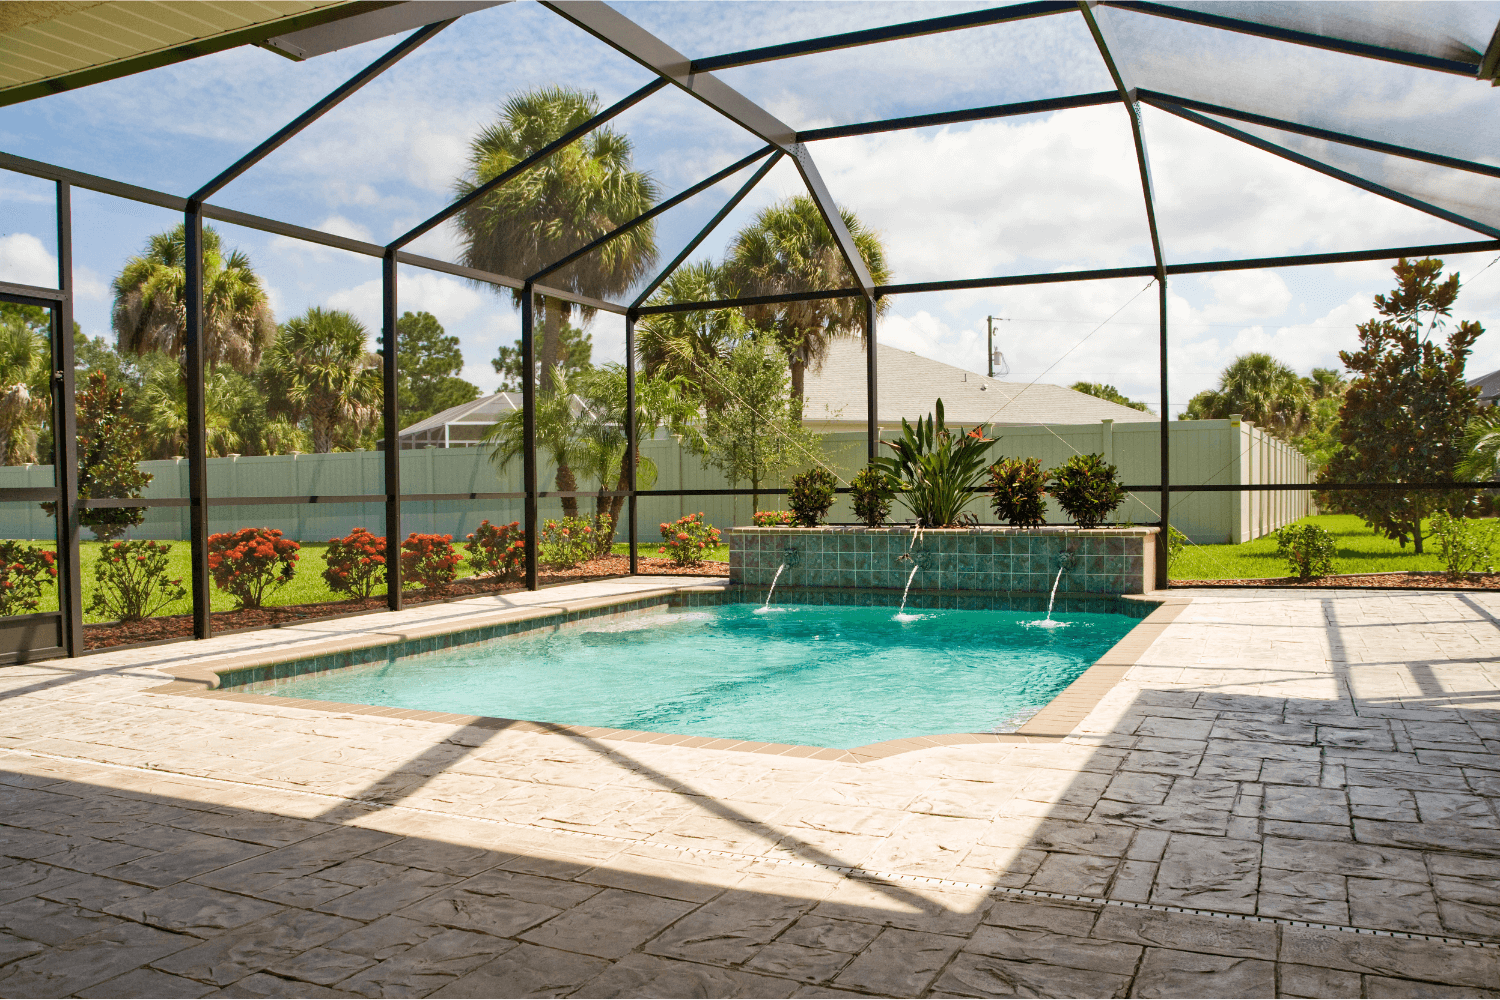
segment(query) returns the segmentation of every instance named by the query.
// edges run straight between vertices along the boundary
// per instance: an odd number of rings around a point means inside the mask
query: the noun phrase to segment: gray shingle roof
[[[1500,370],[1498,370],[1468,381],[1467,385],[1471,387],[1479,385],[1481,402],[1486,405],[1496,405],[1500,398]]]

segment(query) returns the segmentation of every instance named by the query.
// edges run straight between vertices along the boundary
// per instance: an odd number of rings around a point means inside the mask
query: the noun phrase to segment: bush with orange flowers
[[[570,569],[599,555],[601,537],[607,536],[612,522],[609,514],[599,514],[589,518],[572,517],[545,521],[539,536],[538,560],[541,565],[556,569]]]
[[[469,562],[477,575],[492,577],[499,580],[519,579],[524,571],[525,559],[525,533],[518,520],[506,525],[493,525],[486,518],[474,533],[467,535],[465,546]]]
[[[57,576],[55,552],[31,547],[24,541],[6,540],[0,542],[0,617],[36,611],[44,587]]]
[[[181,580],[168,578],[169,556],[172,546],[151,540],[122,540],[104,545],[94,566],[96,588],[90,596],[89,612],[108,621],[138,621],[187,596]]]
[[[364,527],[356,527],[347,537],[330,539],[325,554],[326,568],[323,573],[323,578],[335,593],[343,593],[358,599],[368,598],[383,578],[386,561],[386,540],[384,536],[375,536]]]
[[[419,584],[425,589],[434,593],[442,593],[455,578],[462,558],[453,545],[453,535],[422,534],[413,532],[402,542],[401,565],[403,579],[408,582]]]
[[[245,528],[236,532],[212,534],[208,539],[208,567],[215,586],[237,598],[237,608],[260,608],[268,596],[294,578],[300,543],[283,538],[281,530],[266,528]]]
[[[676,566],[694,566],[705,560],[709,546],[718,546],[721,537],[718,529],[703,521],[704,513],[700,512],[680,518],[674,522],[659,525],[664,542],[659,548],[659,554],[669,556]]]

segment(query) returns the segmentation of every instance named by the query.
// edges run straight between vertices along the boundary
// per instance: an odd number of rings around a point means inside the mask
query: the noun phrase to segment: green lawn
[[[1375,534],[1358,517],[1350,515],[1316,515],[1297,522],[1321,525],[1333,535],[1336,543],[1335,574],[1443,570],[1436,540],[1424,537],[1424,554],[1416,556],[1410,544],[1404,549],[1396,542]],[[1237,545],[1189,545],[1170,568],[1170,577],[1175,580],[1240,579],[1284,577],[1292,574],[1288,564],[1276,555],[1277,542],[1274,533],[1255,540]]]
[[[661,543],[659,538],[649,540],[643,537],[638,543],[638,552],[641,557],[658,557],[658,549]],[[709,561],[729,562],[729,545],[722,544],[705,551],[705,559]],[[612,554],[619,556],[629,556],[629,543],[616,542],[612,548]]]

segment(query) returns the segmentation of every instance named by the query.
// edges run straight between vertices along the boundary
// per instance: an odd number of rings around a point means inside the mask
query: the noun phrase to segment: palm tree
[[[581,402],[573,390],[572,379],[579,373],[569,373],[558,366],[551,374],[552,391],[538,394],[536,406],[536,443],[539,450],[547,451],[558,470],[556,479],[557,487],[562,492],[575,492],[578,486],[570,465],[585,451],[587,420],[580,414]],[[516,409],[506,413],[485,431],[481,442],[492,447],[491,462],[501,473],[524,452],[524,410]],[[562,497],[565,517],[577,517],[577,497]]]
[[[710,406],[718,397],[709,374],[725,361],[738,343],[753,333],[739,310],[715,310],[711,311],[650,314],[641,318],[636,325],[636,349],[645,377],[683,381],[697,387]],[[653,305],[730,298],[733,292],[726,282],[722,270],[708,260],[680,267],[663,284],[649,302]]]
[[[763,210],[731,242],[726,263],[726,276],[746,296],[757,296],[812,291],[852,286],[854,280],[814,200],[800,194]],[[865,300],[860,296],[751,306],[743,310],[750,321],[773,332],[790,362],[791,395],[799,402],[804,398],[804,372],[810,365],[815,370],[821,365],[833,337],[864,335]],[[889,283],[891,279],[883,243],[850,211],[840,208],[840,215],[876,285]],[[883,298],[876,307],[881,314],[889,307]]]
[[[1218,388],[1204,391],[1193,397],[1184,416],[1189,419],[1222,419],[1236,413],[1284,440],[1298,431],[1306,421],[1311,403],[1308,387],[1290,367],[1266,353],[1253,352],[1238,357],[1221,372]]]
[[[367,333],[363,325],[348,312],[312,307],[302,315],[282,324],[280,335],[267,354],[264,371],[272,396],[272,408],[288,415],[295,421],[308,420],[314,453],[332,452],[337,431],[360,430],[372,424],[380,415],[382,391],[378,359],[366,350]]]
[[[147,439],[154,443],[154,458],[168,458],[185,454],[187,437],[187,411],[186,384],[177,365],[168,362],[151,366],[145,370],[141,394],[148,415],[144,423]],[[207,457],[222,457],[241,452],[243,444],[236,418],[247,401],[255,398],[254,385],[244,376],[232,371],[214,370],[205,373],[205,436]]]
[[[50,399],[50,368],[49,347],[46,340],[21,321],[0,321],[0,464],[18,465],[36,462],[37,424],[45,419]]]
[[[157,350],[177,359],[184,351],[186,331],[185,229],[181,224],[172,231],[151,236],[144,255],[129,258],[114,282],[115,299],[112,320],[120,353],[143,354]],[[211,227],[203,228],[203,313],[204,359],[208,367],[227,365],[246,375],[253,370],[276,336],[276,324],[262,283],[245,252],[235,248],[225,258],[219,233]]]

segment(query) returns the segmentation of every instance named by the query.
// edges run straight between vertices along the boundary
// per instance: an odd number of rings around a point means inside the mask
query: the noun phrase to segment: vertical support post
[[[211,638],[211,596],[207,546],[209,525],[208,512],[208,482],[206,462],[205,353],[203,322],[203,220],[200,202],[190,201],[185,214],[185,361],[183,374],[186,384],[191,570],[195,638]]]
[[[1159,365],[1161,418],[1160,425],[1160,526],[1156,548],[1155,587],[1163,590],[1169,586],[1168,547],[1170,529],[1170,421],[1169,417],[1167,281],[1164,275],[1159,275]]]
[[[53,310],[51,355],[53,374],[51,393],[55,480],[58,491],[57,517],[59,568],[58,590],[63,622],[63,643],[68,656],[80,656],[84,651],[80,548],[79,537],[77,423],[75,401],[75,358],[73,342],[71,188],[66,181],[56,183],[56,212],[60,302]]]
[[[628,510],[629,573],[633,576],[638,574],[639,569],[638,560],[637,471],[638,458],[636,404],[636,372],[635,333],[636,313],[632,310],[626,314],[625,336],[626,408],[624,421],[626,441],[626,450],[623,460],[626,472],[625,479],[629,491]]]
[[[383,457],[385,509],[387,604],[391,611],[400,611],[403,605],[403,585],[401,569],[401,527],[399,411],[399,339],[397,323],[398,293],[396,251],[387,249],[382,259],[382,338],[381,342],[383,386],[382,413],[383,434],[385,447]]]
[[[877,300],[873,296],[866,299],[865,329],[867,352],[867,461],[872,462],[877,458],[879,439],[878,414],[878,382],[877,359],[878,346],[876,332],[876,312]]]
[[[534,325],[534,292],[532,282],[523,284],[521,310],[521,357],[523,404],[523,472],[525,544],[525,587],[532,592],[538,589],[537,561],[539,537],[538,528],[538,479],[536,445],[536,388]]]

